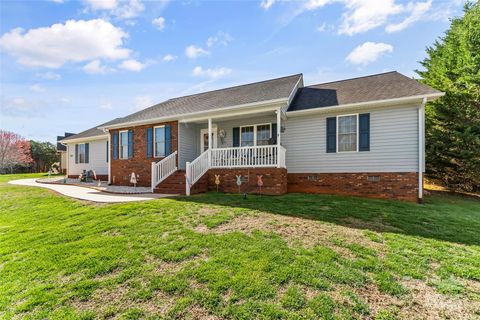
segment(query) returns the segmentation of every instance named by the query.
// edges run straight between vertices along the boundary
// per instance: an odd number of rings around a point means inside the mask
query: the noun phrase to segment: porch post
[[[277,115],[277,138],[276,136],[277,142],[277,168],[280,168],[280,155],[281,137],[281,108],[280,108],[276,111]]]
[[[212,147],[212,118],[208,118],[208,149],[210,150]]]

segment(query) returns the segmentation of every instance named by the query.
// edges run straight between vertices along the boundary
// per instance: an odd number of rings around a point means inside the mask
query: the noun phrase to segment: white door
[[[208,129],[201,129],[200,141],[201,145],[201,151],[202,153],[208,149],[208,138],[209,140],[208,133]],[[212,128],[212,148],[217,148],[217,128]]]

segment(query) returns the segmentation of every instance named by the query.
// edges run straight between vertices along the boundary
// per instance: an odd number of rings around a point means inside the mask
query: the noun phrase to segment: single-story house
[[[290,192],[324,193],[408,200],[413,201],[423,198],[425,104],[444,94],[395,71],[379,74],[333,82],[304,86],[302,73],[294,75],[171,99],[124,117],[116,119],[62,140],[68,151],[68,175],[74,176],[84,169],[93,169],[115,185],[129,185],[132,172],[137,176],[138,185],[151,187],[153,192],[189,194],[215,189],[225,192],[241,192],[278,195]]]

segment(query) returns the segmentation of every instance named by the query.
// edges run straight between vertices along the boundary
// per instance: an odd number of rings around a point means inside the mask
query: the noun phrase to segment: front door
[[[201,151],[202,153],[208,149],[208,138],[209,140],[208,133],[208,129],[203,129],[202,128],[200,137],[201,141]],[[217,128],[212,128],[212,148],[217,148]]]

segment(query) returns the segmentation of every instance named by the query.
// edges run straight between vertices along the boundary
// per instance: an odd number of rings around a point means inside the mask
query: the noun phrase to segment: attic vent
[[[369,176],[368,175],[367,180],[372,182],[376,182],[380,181],[380,176]]]

